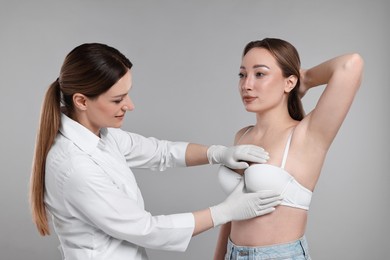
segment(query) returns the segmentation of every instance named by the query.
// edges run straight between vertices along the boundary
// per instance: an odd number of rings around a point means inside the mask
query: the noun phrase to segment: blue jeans
[[[254,247],[238,246],[232,243],[230,239],[228,240],[227,251],[225,256],[225,260],[283,260],[309,260],[311,259],[309,255],[307,242],[305,236],[295,241],[283,244],[279,244],[267,246]]]

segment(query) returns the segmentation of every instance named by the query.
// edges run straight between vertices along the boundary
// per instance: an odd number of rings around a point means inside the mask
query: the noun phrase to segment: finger
[[[264,158],[269,158],[269,153],[265,151],[252,150],[247,153],[247,154],[252,156]]]
[[[255,193],[262,199],[265,199],[273,197],[280,197],[282,198],[281,194],[278,192],[274,190],[261,190],[263,191],[259,191]]]
[[[272,201],[269,201],[269,202],[265,204],[261,203],[260,207],[261,209],[265,209],[271,207],[275,207],[281,204],[281,202],[283,201],[279,200],[274,201],[276,200]]]
[[[256,156],[255,155],[243,154],[237,159],[239,160],[252,162],[257,163],[266,163],[268,161],[269,157],[268,155]]]
[[[261,154],[265,153],[268,154],[268,152],[264,150],[264,148],[258,146],[252,145],[241,145],[235,149],[234,150],[234,154],[252,154],[250,153],[257,154]]]
[[[257,215],[258,216],[259,216],[271,213],[271,212],[275,211],[275,208],[273,207],[268,208],[259,210],[257,210],[255,211]]]
[[[259,146],[250,144],[246,144],[248,145],[242,145],[243,149],[247,150],[248,151],[254,151],[261,152],[265,152],[265,149]]]
[[[232,164],[227,166],[230,168],[235,169],[245,169],[249,167],[249,164],[246,162],[233,162],[235,163],[230,163]]]
[[[267,159],[269,158],[269,153],[265,151],[264,150],[260,151],[256,149],[249,149],[251,150],[247,150],[237,151],[234,155],[235,159],[245,159],[249,157],[257,157]]]

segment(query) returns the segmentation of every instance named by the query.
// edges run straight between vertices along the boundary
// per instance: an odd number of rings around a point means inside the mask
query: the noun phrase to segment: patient
[[[298,52],[291,44],[281,39],[267,38],[248,43],[244,49],[239,75],[239,91],[246,110],[256,115],[255,125],[242,128],[236,135],[235,144],[255,144],[264,147],[269,153],[270,158],[266,164],[253,164],[243,172],[237,172],[225,167],[220,167],[219,180],[226,193],[230,193],[239,181],[243,177],[248,191],[275,190],[283,194],[283,202],[273,213],[249,220],[229,222],[221,227],[214,257],[215,260],[228,259],[310,259],[305,233],[308,211],[312,194],[318,180],[328,150],[347,114],[360,85],[363,71],[363,61],[359,54],[347,54],[336,57],[307,70],[301,69]],[[302,108],[301,99],[309,89],[321,85],[326,85],[315,107],[309,114],[305,115]]]

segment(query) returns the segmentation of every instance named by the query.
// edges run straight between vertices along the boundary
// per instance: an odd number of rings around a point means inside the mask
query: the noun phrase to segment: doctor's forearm
[[[193,236],[195,236],[214,227],[213,221],[211,215],[210,209],[208,208],[206,209],[194,212],[193,213],[195,221],[195,227],[193,232]]]
[[[207,151],[208,147],[203,145],[190,143],[187,147],[185,157],[186,165],[189,166],[194,166],[199,165],[208,164]]]

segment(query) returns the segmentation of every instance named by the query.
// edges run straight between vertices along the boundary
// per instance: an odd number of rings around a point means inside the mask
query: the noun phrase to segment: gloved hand
[[[281,196],[275,192],[270,190],[252,193],[244,193],[244,181],[242,178],[240,182],[231,194],[221,203],[215,206],[210,207],[211,215],[213,222],[215,227],[228,222],[235,220],[235,221],[248,219],[270,213],[275,210],[275,206],[279,205],[281,202]]]
[[[208,148],[207,153],[207,157],[210,164],[222,164],[230,168],[235,169],[245,169],[250,165],[246,162],[262,163],[266,163],[269,158],[268,153],[262,148],[258,146],[254,145],[241,145],[229,147],[230,148],[220,145],[213,145]]]

